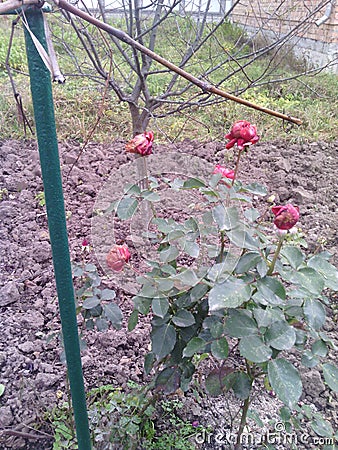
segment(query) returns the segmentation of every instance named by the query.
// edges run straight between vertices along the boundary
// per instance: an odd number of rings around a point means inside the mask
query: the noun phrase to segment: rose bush
[[[299,208],[291,204],[271,206],[266,187],[254,182],[244,185],[238,178],[239,158],[243,149],[257,142],[259,138],[255,127],[246,121],[238,121],[226,136],[231,141],[225,146],[230,149],[236,144],[239,150],[235,171],[218,164],[208,180],[193,178],[172,181],[168,178],[152,176],[152,182],[146,190],[136,185],[129,187],[113,212],[123,220],[130,220],[140,204],[146,199],[152,205],[152,244],[157,247],[159,259],[148,261],[149,270],[136,278],[141,287],[134,299],[134,309],[129,318],[128,326],[131,331],[136,325],[140,315],[152,314],[151,349],[145,359],[145,373],[156,370],[154,383],[157,391],[172,393],[178,389],[187,390],[193,377],[201,355],[209,355],[218,366],[206,377],[205,386],[210,395],[217,396],[232,391],[242,402],[242,411],[237,440],[238,445],[246,423],[255,382],[261,378],[268,392],[273,391],[285,405],[281,412],[281,419],[291,425],[309,415],[298,403],[302,393],[302,383],[299,371],[286,355],[291,349],[296,350],[303,365],[308,368],[317,367],[321,370],[326,383],[331,389],[338,391],[338,368],[323,360],[332,344],[323,329],[326,318],[326,308],[329,304],[327,290],[338,290],[338,276],[336,268],[329,262],[330,256],[326,251],[312,256],[307,252],[294,227],[300,218]],[[156,204],[164,187],[163,183],[175,190],[193,190],[204,198],[205,210],[181,221],[156,216]],[[208,247],[209,265],[201,258],[201,264],[193,268],[183,263],[191,258],[197,258],[201,250],[201,242],[206,238],[214,238]],[[312,428],[317,431],[319,422],[327,435],[333,435],[332,426],[318,414],[312,416]],[[261,197],[260,207],[253,206],[253,198]],[[225,176],[233,181],[231,186],[221,182]],[[233,356],[241,362],[237,367],[232,364]]]

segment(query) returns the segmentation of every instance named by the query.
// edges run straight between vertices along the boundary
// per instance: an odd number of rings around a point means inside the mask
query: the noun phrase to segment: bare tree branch
[[[187,72],[178,67],[152,51],[133,39],[123,31],[110,26],[105,23],[100,21],[70,4],[64,0],[54,0],[58,6],[74,14],[95,25],[103,30],[108,32],[127,44],[152,58],[154,60],[167,67],[172,71],[177,73],[182,77],[197,86],[205,92],[209,92],[222,97],[236,102],[282,119],[298,124],[302,122],[300,119],[294,118],[279,112],[274,111],[267,108],[256,105],[244,99],[241,99],[218,88],[204,82]]]

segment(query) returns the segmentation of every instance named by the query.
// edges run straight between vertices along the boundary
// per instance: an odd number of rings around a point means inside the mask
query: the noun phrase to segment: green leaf
[[[129,317],[128,322],[128,331],[130,331],[134,330],[138,322],[139,311],[136,309],[135,308]]]
[[[230,231],[226,231],[226,233],[231,242],[235,245],[240,248],[244,248],[250,250],[254,250],[254,251],[260,248],[259,241],[258,239],[252,237],[247,231],[242,228],[238,227],[238,228],[233,229]]]
[[[323,437],[331,437],[334,435],[334,431],[330,423],[326,420],[317,414],[316,415],[314,419],[311,423],[310,422],[311,427],[316,434]]]
[[[169,307],[169,302],[167,298],[163,297],[157,297],[159,298],[154,298],[152,301],[152,310],[155,316],[157,316],[161,318],[165,318],[164,317],[168,311]]]
[[[122,324],[123,315],[121,310],[116,304],[112,303],[108,304],[103,305],[103,310],[106,318],[110,321],[114,328],[119,329],[121,328]]]
[[[138,184],[128,183],[124,188],[124,194],[130,194],[128,195],[135,194],[140,194],[141,192],[141,190]]]
[[[183,251],[193,258],[197,258],[199,255],[200,249],[199,245],[195,242],[186,241],[184,246]]]
[[[276,359],[268,362],[268,376],[271,387],[282,402],[291,409],[295,407],[302,393],[302,383],[298,372],[294,366],[289,361],[282,359]]]
[[[291,412],[289,408],[285,406],[284,406],[280,408],[279,413],[280,416],[283,422],[289,421],[291,417]]]
[[[151,223],[156,225],[159,232],[166,234],[167,234],[173,229],[172,225],[176,225],[174,221],[169,221],[171,222],[170,224],[168,220],[160,218],[152,218]]]
[[[141,194],[144,199],[151,202],[157,202],[161,201],[161,197],[160,196],[157,192],[151,191],[143,191],[142,194]]]
[[[161,262],[167,263],[176,260],[179,254],[179,252],[178,248],[174,245],[170,245],[169,247],[159,252]]]
[[[296,284],[300,285],[309,292],[314,295],[319,295],[322,291],[324,287],[324,281],[322,277],[315,269],[309,267],[307,268],[300,269],[292,276],[292,282]]]
[[[109,324],[107,320],[103,318],[97,318],[95,321],[95,325],[98,331],[105,331],[109,328]]]
[[[175,316],[173,316],[172,321],[176,326],[181,327],[188,327],[194,324],[195,324],[195,319],[192,313],[186,310],[182,309],[180,311],[179,309]]]
[[[0,384],[0,398],[4,393],[5,389],[5,385],[4,384]]]
[[[326,287],[336,291],[338,290],[338,271],[335,266],[334,266],[324,259],[319,255],[315,255],[309,260],[307,265],[317,271],[323,277],[324,281]]]
[[[141,314],[146,315],[150,312],[149,311],[152,301],[152,298],[145,297],[139,296],[134,296],[133,299],[134,306]]]
[[[161,269],[162,272],[170,275],[176,275],[176,270],[173,266],[169,264],[166,264],[162,266]]]
[[[174,277],[172,277],[175,283],[175,287],[179,289],[185,289],[190,288],[194,286],[200,281],[200,277],[198,277],[194,270],[188,268],[179,273]]]
[[[169,291],[174,287],[174,282],[172,279],[168,278],[154,278],[155,283],[156,282],[159,292],[167,293]]]
[[[307,322],[312,329],[318,330],[324,325],[326,318],[326,313],[325,308],[319,300],[310,298],[311,299],[306,299],[303,308],[305,317]]]
[[[303,254],[297,247],[293,246],[285,246],[284,248],[283,246],[281,253],[287,260],[291,266],[292,268],[297,269],[300,267],[304,260],[304,256]]]
[[[84,271],[91,272],[96,272],[97,270],[97,269],[96,265],[92,263],[87,263],[89,264],[86,264],[84,269],[86,270]]]
[[[169,367],[171,368],[166,368],[159,373],[156,378],[155,382],[155,386],[158,390],[162,391],[167,394],[171,394],[175,392],[179,388],[180,384],[181,376],[181,369],[177,367]]]
[[[201,180],[197,178],[190,178],[185,181],[184,180],[183,187],[185,189],[191,189],[195,188],[206,187],[206,184]]]
[[[82,307],[85,309],[89,310],[99,305],[100,305],[100,300],[98,297],[94,296],[93,297],[89,297],[84,300]]]
[[[241,355],[250,361],[257,363],[262,363],[269,360],[272,355],[272,349],[265,345],[261,337],[259,336],[252,335],[250,336],[244,337],[241,339],[239,347]]]
[[[264,196],[267,195],[267,187],[257,182],[254,182],[248,185],[244,186],[243,185],[243,190],[247,192],[249,192],[254,195]]]
[[[218,339],[223,335],[224,331],[224,327],[223,323],[219,322],[219,318],[218,318],[215,316],[209,316],[210,320],[212,318],[216,319],[216,322],[210,324],[210,332],[212,336],[214,339]],[[208,317],[204,320],[203,324],[203,328],[209,328],[206,326],[206,319],[208,319]]]
[[[192,357],[195,353],[203,353],[204,350],[206,345],[206,341],[204,341],[204,339],[197,337],[193,337],[188,343],[183,352],[183,357],[188,357],[188,358]]]
[[[259,327],[266,327],[270,326],[272,322],[283,320],[285,319],[283,312],[278,308],[272,308],[268,307],[265,309],[257,307],[253,310],[253,314],[256,321]]]
[[[245,373],[240,371],[236,372],[234,372],[227,376],[226,385],[230,380],[231,387],[236,397],[237,397],[243,400],[247,399],[249,397],[251,389],[251,380],[249,376]]]
[[[324,357],[327,355],[328,351],[328,350],[327,346],[323,340],[319,339],[312,344],[312,346],[311,350],[313,354],[317,356]]]
[[[212,397],[216,397],[222,394],[223,391],[225,387],[224,381],[225,373],[222,369],[215,369],[211,372],[209,374],[206,378],[205,381],[205,386],[207,391]]]
[[[81,277],[84,273],[84,271],[80,266],[76,265],[72,265],[72,269],[73,277]]]
[[[146,354],[144,361],[144,370],[146,375],[149,375],[155,361],[156,361],[156,357],[155,357],[154,353],[150,352],[151,353]]]
[[[305,350],[302,355],[301,360],[301,362],[305,367],[312,368],[319,364],[320,361],[319,361],[318,357],[312,354],[313,353],[308,350]]]
[[[230,276],[227,280],[220,284],[216,284],[209,292],[209,305],[210,311],[216,311],[225,308],[235,308],[241,305],[245,302],[249,300],[251,296],[251,290],[250,286],[246,284],[243,280],[231,277]]]
[[[295,343],[296,339],[296,334],[295,329],[291,326],[285,321],[276,321],[271,324],[265,335],[265,339],[267,344],[274,348],[278,350],[286,350],[292,348]]]
[[[229,351],[228,343],[226,338],[222,336],[222,338],[216,340],[212,342],[211,347],[211,352],[213,356],[217,358],[222,360],[227,358]]]
[[[248,411],[248,415],[247,413],[248,418],[252,419],[260,428],[262,428],[264,427],[264,423],[261,419],[259,415],[258,411],[255,410],[251,408]]]
[[[116,296],[116,294],[114,290],[110,289],[103,289],[101,292],[101,300],[113,300]]]
[[[322,365],[324,378],[326,383],[327,383],[331,390],[338,392],[338,368],[330,363],[326,363]]]
[[[221,203],[212,209],[212,215],[220,230],[221,231],[230,230],[238,226],[239,218],[238,211],[236,207],[224,207]]]
[[[249,208],[244,211],[244,215],[249,222],[253,222],[258,218],[260,217],[261,213],[255,208]]]
[[[283,304],[286,297],[285,289],[283,285],[280,281],[273,277],[267,276],[257,281],[257,292],[259,296],[265,300],[267,304],[278,305]]]
[[[229,311],[229,315],[226,319],[225,328],[228,334],[232,337],[238,337],[236,338],[254,335],[258,333],[258,329],[255,322],[249,315],[249,313],[243,310],[237,310],[233,309]]]
[[[168,355],[173,349],[176,343],[176,332],[174,327],[170,324],[164,324],[153,330],[151,338],[152,342],[152,350],[155,355],[160,359],[161,359]]]
[[[205,296],[209,289],[209,287],[205,284],[200,283],[196,285],[191,289],[190,294],[191,301],[193,302],[197,301],[201,299]]]
[[[262,259],[259,253],[255,252],[248,252],[241,256],[235,269],[235,272],[240,274],[245,273],[246,273],[251,269],[255,267]]]
[[[130,197],[125,197],[118,204],[116,212],[118,217],[122,220],[127,220],[131,218],[134,214],[138,206],[138,202],[137,200]]]
[[[177,240],[182,237],[185,237],[186,234],[184,230],[180,228],[176,228],[178,229],[174,229],[168,233],[167,239],[170,243]]]
[[[220,263],[215,264],[209,269],[208,274],[208,279],[211,281],[221,283],[224,279],[228,278],[230,274],[232,274],[236,265],[238,260],[238,256],[230,253],[227,253],[224,260]],[[219,253],[219,249],[217,249],[217,254]]]

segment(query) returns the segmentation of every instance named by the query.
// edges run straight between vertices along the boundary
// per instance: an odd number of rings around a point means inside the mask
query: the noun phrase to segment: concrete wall
[[[236,7],[232,14],[232,18],[233,22],[241,26],[251,34],[260,29],[264,35],[271,39],[285,35],[297,28],[295,36],[290,43],[295,48],[295,53],[305,57],[309,64],[318,67],[327,64],[331,62],[330,69],[332,71],[338,73],[338,0],[329,2],[328,0],[324,1],[306,0],[299,1],[293,0],[276,1],[274,0],[241,0],[240,4]],[[324,21],[325,15],[329,17]]]

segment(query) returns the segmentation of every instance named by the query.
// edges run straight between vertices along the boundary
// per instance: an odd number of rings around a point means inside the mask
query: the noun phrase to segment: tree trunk
[[[132,121],[132,125],[133,135],[140,134],[146,131],[146,129],[149,123],[150,117],[150,113],[145,110],[140,109],[140,108],[133,103],[129,103],[129,108],[131,116]]]

